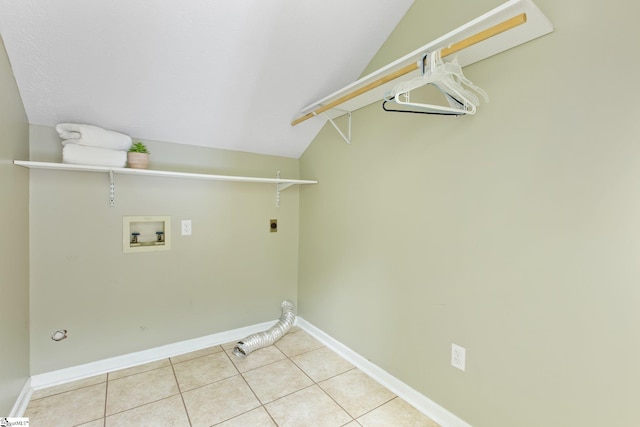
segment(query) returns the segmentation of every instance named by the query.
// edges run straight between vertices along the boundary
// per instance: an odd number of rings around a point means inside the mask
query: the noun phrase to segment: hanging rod
[[[294,120],[291,124],[293,126],[333,108],[384,84],[410,73],[418,69],[418,63],[414,62],[383,76],[364,86],[349,93]],[[456,53],[464,49],[502,33],[519,26],[527,22],[527,13],[522,13],[484,30],[442,49],[441,56],[443,58]]]

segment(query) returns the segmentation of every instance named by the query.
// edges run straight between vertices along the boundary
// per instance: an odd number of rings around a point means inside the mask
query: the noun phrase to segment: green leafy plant
[[[145,153],[150,154],[145,144],[140,141],[135,141],[131,146],[129,150],[129,152]]]

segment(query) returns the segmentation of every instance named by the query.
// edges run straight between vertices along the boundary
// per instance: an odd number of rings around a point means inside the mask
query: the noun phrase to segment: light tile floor
[[[435,423],[296,326],[274,345],[253,352],[244,359],[237,358],[232,352],[235,342],[198,351],[34,392],[24,416],[29,418],[31,427],[54,427],[77,426],[87,427],[140,426],[230,427],[295,426],[345,426],[349,427],[408,426],[439,427]]]

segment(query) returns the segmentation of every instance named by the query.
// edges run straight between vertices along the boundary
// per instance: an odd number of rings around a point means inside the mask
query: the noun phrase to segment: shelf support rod
[[[115,204],[115,200],[114,202],[115,196],[115,190],[114,173],[112,169],[109,170],[110,187],[109,206],[114,208]]]
[[[352,91],[333,101],[321,107],[294,120],[291,124],[293,126],[344,103],[360,95],[418,69],[418,63],[412,63],[383,76],[360,88]],[[467,38],[441,50],[441,57],[444,58],[466,48],[516,27],[525,23],[527,20],[526,12],[515,16]]]
[[[281,188],[281,184],[277,183],[276,186],[276,208],[279,208],[280,206],[280,191],[284,188]],[[276,178],[279,179],[280,179],[280,171],[277,171],[276,174]]]

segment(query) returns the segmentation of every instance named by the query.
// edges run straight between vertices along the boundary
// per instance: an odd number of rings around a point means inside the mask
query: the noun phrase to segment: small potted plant
[[[127,162],[129,168],[143,169],[147,169],[149,162],[149,155],[150,153],[145,145],[142,141],[138,140],[132,144],[127,154]]]

